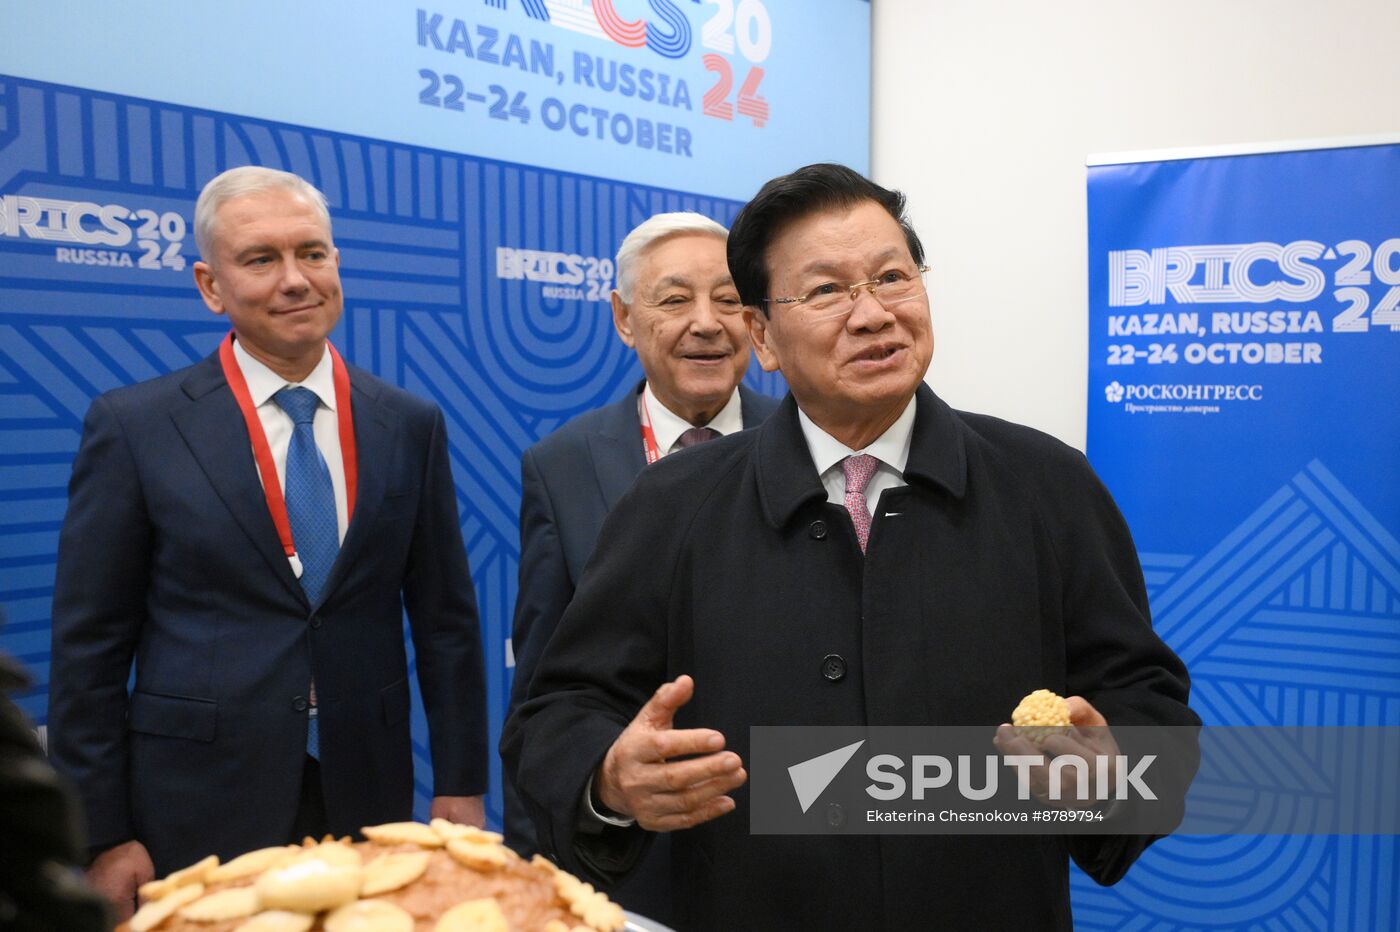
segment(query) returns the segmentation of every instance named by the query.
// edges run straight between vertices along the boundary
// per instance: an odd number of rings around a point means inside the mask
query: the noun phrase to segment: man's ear
[[[193,268],[194,279],[202,298],[212,312],[222,315],[225,310],[218,283],[213,270],[209,264],[201,260],[194,263]]]
[[[753,349],[763,370],[767,372],[780,371],[780,363],[773,347],[768,340],[769,330],[769,321],[760,310],[750,306],[745,306],[742,313]]]
[[[612,290],[611,295],[611,304],[614,327],[624,344],[629,347],[635,347],[635,338],[633,332],[633,322],[630,309],[617,290]]]

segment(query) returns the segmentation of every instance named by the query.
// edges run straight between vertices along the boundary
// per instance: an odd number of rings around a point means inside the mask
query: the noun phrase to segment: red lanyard
[[[284,498],[270,447],[243,374],[237,363],[233,348],[233,335],[231,331],[219,347],[219,357],[225,377],[236,399],[246,425],[261,478],[268,509],[285,553],[291,559],[296,553]],[[354,428],[351,409],[351,394],[348,370],[334,346],[326,342],[331,357],[341,452],[346,487],[347,521],[353,513],[357,490],[358,467]]]
[[[641,430],[646,461],[648,465],[653,464],[662,457],[659,449],[651,423],[648,406],[645,401],[645,388],[639,396],[638,405],[639,418],[641,422]]]

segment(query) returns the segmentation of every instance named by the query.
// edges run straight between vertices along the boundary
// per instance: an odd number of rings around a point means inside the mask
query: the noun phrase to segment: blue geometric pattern
[[[302,570],[299,581],[313,607],[318,603],[339,549],[335,495],[328,466],[316,443],[312,424],[320,400],[311,390],[303,387],[288,388],[275,392],[273,399],[292,419],[294,426],[285,461],[285,502],[293,541]]]
[[[548,296],[538,282],[497,276],[498,247],[610,259],[627,230],[657,211],[696,210],[729,225],[741,204],[725,200],[535,168],[110,94],[0,76],[0,197],[17,195],[178,214],[189,226],[198,189],[218,171],[240,164],[261,164],[297,172],[325,191],[331,207],[346,299],[345,317],[332,338],[348,360],[443,407],[463,529],[481,611],[493,748],[509,692],[506,646],[517,583],[521,451],[574,415],[618,398],[641,374],[633,353],[614,336],[607,301]],[[188,365],[213,352],[228,325],[204,309],[185,269],[59,263],[57,249],[80,246],[9,233],[0,222],[0,597],[10,621],[0,633],[0,648],[21,658],[37,681],[20,704],[40,724],[45,717],[54,562],[69,476],[87,405],[100,392]],[[431,790],[425,722],[415,690],[414,732],[420,817]],[[781,378],[761,373],[754,364],[748,382],[771,395],[784,391]],[[500,821],[499,791],[488,800],[488,817]],[[193,237],[183,237],[181,257],[193,262]],[[136,243],[109,251],[139,256]]]
[[[1400,726],[1400,543],[1320,461],[1313,460],[1199,559],[1176,554],[1141,554],[1157,631],[1185,660],[1193,675],[1192,704],[1207,725]],[[1253,836],[1175,837],[1156,843],[1118,886],[1102,889],[1077,871],[1071,883],[1077,929],[1191,929],[1364,930],[1400,928],[1397,837]],[[1395,792],[1395,788],[1370,786],[1359,773],[1351,793]]]
[[[339,549],[335,495],[329,468],[317,445],[313,429],[314,416],[321,400],[306,387],[288,387],[275,392],[273,399],[290,417],[294,426],[285,461],[285,502],[291,533],[301,571],[299,581],[311,605],[318,605]],[[309,694],[306,749],[309,756],[319,759],[318,713],[313,682]]]

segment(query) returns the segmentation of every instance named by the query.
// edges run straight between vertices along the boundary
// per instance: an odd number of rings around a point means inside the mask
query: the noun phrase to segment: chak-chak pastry
[[[1022,699],[1012,714],[1012,725],[1016,727],[1018,733],[1039,745],[1052,735],[1068,734],[1071,723],[1068,706],[1064,698],[1049,690],[1039,688]]]
[[[146,886],[155,895],[121,932],[620,932],[626,922],[622,910],[604,895],[540,856],[527,863],[503,845],[499,834],[435,819],[434,824],[394,823],[362,829],[369,841],[351,844],[349,839],[308,839],[300,846],[264,848],[233,859],[221,866],[213,857]]]

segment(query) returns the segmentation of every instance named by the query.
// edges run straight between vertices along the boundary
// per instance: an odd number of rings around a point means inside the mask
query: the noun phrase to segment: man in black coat
[[[700,441],[756,426],[777,407],[777,401],[739,385],[749,363],[750,350],[738,296],[725,260],[726,228],[697,213],[680,212],[655,215],[628,233],[617,254],[618,289],[612,296],[614,324],[621,340],[636,350],[646,378],[619,401],[579,416],[525,451],[522,460],[521,555],[512,642],[515,664],[511,709],[522,700],[540,657],[572,596],[607,515],[648,463]],[[663,850],[654,850],[623,887],[609,891],[626,906],[656,919],[669,915],[669,872]],[[507,778],[505,829],[508,843],[524,855],[537,851],[534,828]]]
[[[671,832],[678,929],[1071,928],[1067,866],[1071,857],[1101,884],[1119,879],[1152,839],[1141,836],[750,835],[745,768],[752,725],[990,725],[1006,721],[1019,698],[1041,687],[1066,695],[1075,725],[1193,724],[1185,667],[1152,631],[1142,576],[1126,523],[1080,453],[1033,429],[952,410],[922,383],[933,350],[922,247],[903,215],[903,198],[840,166],[817,164],[769,182],[737,217],[727,250],[755,350],[765,369],[783,371],[792,392],[766,424],[647,470],[609,516],[591,563],[501,744],[540,829],[540,847],[569,868],[603,880],[626,874],[658,833]]]

